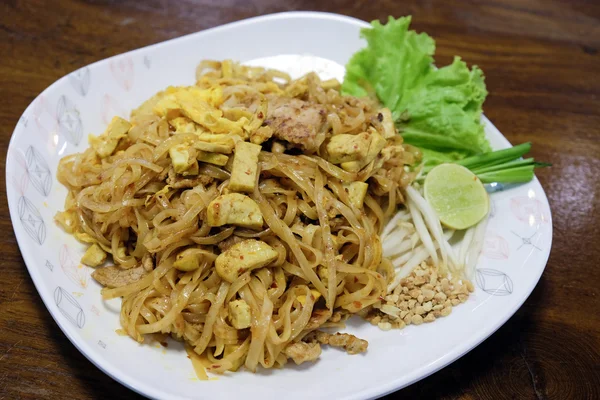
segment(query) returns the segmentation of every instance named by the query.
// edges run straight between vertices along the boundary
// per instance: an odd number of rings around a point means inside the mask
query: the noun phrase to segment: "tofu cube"
[[[385,138],[376,131],[373,128],[370,132],[370,140],[368,149],[367,153],[365,157],[355,161],[343,162],[339,165],[345,170],[351,172],[357,172],[367,165],[376,158],[385,146],[387,142]]]
[[[326,147],[328,161],[334,164],[359,160],[367,156],[371,139],[369,133],[364,132],[356,135],[348,134],[340,134],[332,136]]]
[[[258,170],[258,157],[262,147],[255,144],[241,141],[235,144],[235,151],[231,175],[229,183],[229,189],[233,191],[244,192],[251,192],[254,190],[256,182]]]
[[[174,169],[176,173],[180,174],[187,170],[190,166],[189,158],[188,145],[184,144],[180,144],[170,148],[169,153]]]
[[[178,270],[187,272],[196,270],[200,266],[198,257],[196,249],[187,249],[178,254],[174,263],[173,264],[174,268],[178,269]]]
[[[215,265],[216,271],[221,278],[226,281],[232,283],[242,274],[248,271],[264,267],[274,261],[278,258],[278,253],[270,246],[265,242],[253,239],[248,239],[233,245],[224,252],[219,255],[215,261]]]
[[[364,182],[354,182],[347,184],[342,185],[347,191],[349,196],[350,202],[354,207],[359,208],[363,208],[363,203],[367,193],[368,188],[368,184]]]
[[[220,166],[225,166],[230,158],[223,154],[212,153],[200,150],[199,149],[197,156],[197,160],[203,162]]]

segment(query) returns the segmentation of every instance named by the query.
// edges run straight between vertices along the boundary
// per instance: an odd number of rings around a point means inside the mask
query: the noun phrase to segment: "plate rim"
[[[29,274],[43,303],[57,325],[77,350],[96,367],[119,383],[143,396],[160,399],[188,399],[186,397],[173,394],[149,385],[129,375],[122,375],[113,370],[112,364],[100,355],[86,342],[79,339],[79,335],[72,327],[62,323],[57,316],[59,312],[50,301],[52,296],[47,294],[42,282],[43,278],[38,270],[33,266],[37,264],[28,251],[24,236],[16,231],[13,214],[16,208],[15,191],[9,184],[8,165],[14,163],[18,121],[8,143],[5,167],[7,201],[13,229],[18,246]],[[536,176],[531,182],[540,189],[540,200],[549,206],[548,229],[549,233],[548,244],[542,255],[543,265],[536,276],[524,290],[526,294],[514,307],[503,314],[496,324],[482,324],[479,329],[472,331],[462,344],[451,349],[432,363],[422,365],[414,369],[410,374],[402,376],[375,387],[367,387],[350,395],[346,399],[378,398],[408,386],[431,375],[455,361],[478,346],[508,321],[530,296],[540,279],[547,265],[553,240],[552,214],[547,196]],[[124,55],[131,55],[152,49],[164,47],[175,41],[191,40],[197,36],[223,31],[242,26],[274,20],[290,18],[303,19],[317,19],[342,22],[361,27],[369,27],[368,23],[360,19],[335,13],[308,11],[288,11],[249,18],[224,24],[145,46],[112,56],[81,67],[92,69]],[[38,98],[67,78],[73,70],[55,81],[42,91],[26,108],[20,116],[26,115]],[[511,147],[510,141],[483,115],[484,123],[500,134],[503,147]]]

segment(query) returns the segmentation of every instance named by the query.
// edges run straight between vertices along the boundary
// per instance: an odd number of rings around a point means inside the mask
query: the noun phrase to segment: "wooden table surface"
[[[335,12],[369,20],[413,14],[413,27],[436,38],[438,59],[445,64],[456,54],[484,69],[490,94],[485,105],[485,113],[511,142],[533,141],[533,157],[554,163],[553,167],[537,173],[551,204],[554,226],[553,247],[547,267],[534,292],[517,313],[489,339],[454,364],[391,396],[399,398],[529,399],[600,399],[600,209],[600,98],[600,1],[541,0],[445,1],[278,0],[122,1],[3,1],[0,6],[0,156],[3,169],[10,136],[23,110],[39,93],[58,78],[89,63],[136,48],[252,16],[291,10],[311,10]],[[5,171],[1,171],[3,212],[0,218],[0,399],[89,398],[131,399],[139,397],[98,370],[66,339],[40,300],[24,264],[13,233],[5,196]]]

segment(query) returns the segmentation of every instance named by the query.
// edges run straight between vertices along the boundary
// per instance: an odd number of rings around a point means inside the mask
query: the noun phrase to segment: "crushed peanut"
[[[474,290],[473,284],[466,279],[452,278],[440,274],[435,267],[423,263],[414,269],[410,275],[403,279],[393,292],[374,305],[368,313],[366,319],[383,330],[401,329],[410,324],[417,325],[433,322],[438,318],[450,315],[453,307],[465,302]]]

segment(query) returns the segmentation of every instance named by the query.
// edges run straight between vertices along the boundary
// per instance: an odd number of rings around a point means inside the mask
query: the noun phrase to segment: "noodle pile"
[[[367,100],[340,95],[338,81],[321,81],[314,72],[292,82],[285,73],[231,63],[206,61],[198,66],[196,86],[165,89],[133,112],[130,121],[117,121],[100,137],[90,137],[90,149],[61,159],[57,177],[69,190],[64,209],[55,219],[79,240],[91,246],[82,262],[97,267],[92,276],[105,286],[101,292],[105,299],[122,297],[120,321],[123,331],[140,343],[147,334],[166,334],[186,344],[214,372],[234,371],[243,365],[249,370],[282,366],[291,358],[298,363],[317,358],[321,343],[339,344],[351,353],[365,350],[366,346],[353,347],[358,339],[348,336],[325,337],[319,328],[340,327],[351,314],[365,315],[371,306],[382,299],[395,276],[391,262],[382,256],[381,231],[403,201],[402,190],[415,178],[403,167],[414,162],[414,152],[402,143],[385,111]],[[215,210],[222,196],[238,192],[230,181],[242,154],[240,142],[261,146],[252,189],[240,192],[257,204],[261,215],[244,215],[259,221],[257,226],[231,222],[232,214],[223,216],[229,223],[210,223],[210,213]],[[366,138],[386,138],[373,159],[333,159],[329,145],[337,135],[362,135]],[[245,271],[244,257],[233,250],[249,243],[265,247],[273,255],[266,264]],[[240,256],[238,261],[226,265],[238,269],[231,278],[216,267],[218,257]],[[364,181],[369,187],[361,202],[356,202],[349,185]],[[101,266],[109,253],[115,266]],[[184,167],[175,158],[183,153]]]

